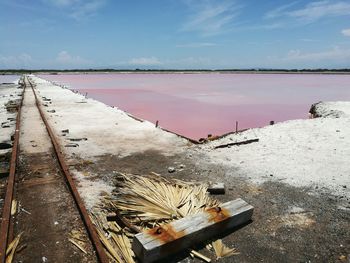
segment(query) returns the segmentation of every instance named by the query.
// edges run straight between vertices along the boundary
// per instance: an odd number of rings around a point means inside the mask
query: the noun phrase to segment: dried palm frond
[[[237,249],[233,248],[229,248],[225,245],[223,243],[221,239],[220,239],[213,242],[212,241],[212,245],[216,254],[217,258],[217,259],[234,255],[238,255],[239,253]]]
[[[79,242],[71,238],[68,238],[68,240],[83,252],[86,254],[88,253],[86,251]]]
[[[203,184],[190,184],[180,181],[171,182],[159,176],[151,178],[147,177],[132,175],[122,175],[123,182],[122,187],[118,188],[117,198],[110,200],[110,205],[127,217],[134,223],[142,222],[161,223],[184,217],[191,214],[195,214],[203,210],[208,207],[218,206],[217,201],[210,198],[207,192],[207,186]]]
[[[13,257],[20,240],[21,237],[23,233],[22,231],[8,246],[6,250],[6,263],[11,263],[13,261]]]
[[[83,237],[81,232],[77,230],[72,230],[70,233],[70,238],[68,238],[68,240],[83,252],[86,254],[87,254],[87,251],[85,249],[86,244]]]
[[[106,214],[100,212],[99,214],[93,214],[92,220],[95,225],[97,229],[97,232],[101,241],[105,247],[109,255],[114,262],[123,263],[133,263],[135,262],[133,258],[134,254],[131,248],[131,243],[128,236],[124,230],[115,222],[108,222],[106,219]]]
[[[219,202],[211,198],[207,192],[207,185],[190,182],[189,183],[179,180],[174,180],[166,179],[153,172],[150,176],[131,175],[119,174],[118,186],[114,196],[105,196],[103,201],[97,212],[93,214],[93,221],[96,226],[99,236],[109,255],[114,261],[132,263],[134,262],[134,254],[131,248],[131,242],[133,237],[133,233],[147,229],[190,215],[196,214],[208,208],[218,206]],[[212,243],[218,258],[231,255],[237,253],[235,249],[230,249],[224,246],[220,240]],[[118,222],[111,222],[107,221],[106,217],[108,213],[115,213],[120,220]],[[195,251],[189,250],[192,255],[198,257],[209,263],[210,259]]]
[[[17,200],[13,199],[11,205],[11,216],[14,216],[16,214],[17,210],[17,204],[18,204]]]

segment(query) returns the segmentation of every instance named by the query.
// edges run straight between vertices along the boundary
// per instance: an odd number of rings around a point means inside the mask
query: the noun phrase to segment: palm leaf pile
[[[131,175],[119,174],[117,190],[113,196],[106,196],[98,209],[94,212],[93,219],[98,231],[101,240],[113,261],[118,262],[126,262],[130,263],[134,262],[134,255],[131,247],[131,243],[134,233],[155,227],[156,226],[200,212],[207,208],[218,206],[219,202],[208,195],[207,190],[208,185],[185,182],[178,180],[168,180],[155,174],[148,176]],[[214,248],[217,258],[232,255],[236,253],[235,249],[230,249],[223,245],[221,241],[215,241],[209,246]],[[106,219],[106,214],[116,213],[120,219],[119,225],[116,221],[108,222]],[[200,255],[197,252],[190,254]]]
[[[134,254],[131,248],[131,240],[133,236],[129,233],[127,229],[122,229],[116,222],[112,221],[107,221],[106,217],[106,213],[102,211],[98,213],[93,213],[92,220],[96,227],[99,237],[107,252],[107,254],[113,262],[124,263],[134,263]]]

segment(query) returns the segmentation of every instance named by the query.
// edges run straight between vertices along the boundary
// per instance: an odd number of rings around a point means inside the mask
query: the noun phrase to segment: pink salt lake
[[[3,83],[11,83],[19,79],[21,77],[18,75],[0,75],[0,84]]]
[[[240,129],[265,126],[272,120],[277,122],[295,119],[307,119],[311,104],[320,101],[350,100],[350,75],[306,74],[220,74],[216,73],[186,74],[141,74],[130,73],[112,74],[80,74],[40,75],[43,78],[67,85],[72,89],[84,94],[88,92],[88,96],[112,106],[117,107],[135,116],[155,123],[158,119],[160,126],[177,133],[195,139],[205,137],[209,134],[220,135],[235,130],[236,120]]]

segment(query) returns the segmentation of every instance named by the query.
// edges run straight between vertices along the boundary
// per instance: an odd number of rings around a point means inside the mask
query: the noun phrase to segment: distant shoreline
[[[150,73],[165,74],[201,74],[206,73],[229,74],[350,74],[350,69],[304,69],[300,70],[296,69],[254,69],[230,69],[208,70],[199,69],[197,70],[188,70],[184,69],[180,70],[168,69],[164,70],[154,69],[124,69],[120,70],[112,69],[83,69],[61,70],[42,70],[44,69],[36,70],[22,69],[18,70],[12,69],[6,70],[0,70],[0,75],[23,74],[33,73],[38,74],[95,74],[93,73],[106,74],[115,73],[128,74],[132,73],[137,74],[146,74]]]

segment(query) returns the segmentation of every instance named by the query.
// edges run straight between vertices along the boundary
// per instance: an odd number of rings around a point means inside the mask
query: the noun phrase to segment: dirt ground
[[[20,208],[15,220],[15,235],[19,233],[24,232],[20,243],[26,245],[25,249],[16,253],[15,262],[96,262],[96,258],[78,211],[61,172],[53,152],[42,154],[28,154],[20,156],[20,160],[17,173],[18,177],[15,198],[20,204]],[[72,231],[79,231],[85,242],[84,246],[88,253],[87,256],[71,243],[68,240]]]
[[[51,142],[43,122],[35,105],[35,101],[32,90],[28,86],[25,90],[23,104],[21,112],[20,137],[18,162],[16,174],[16,182],[14,198],[18,203],[18,208],[13,220],[14,224],[14,237],[23,232],[21,239],[20,246],[16,253],[14,262],[96,262],[96,257],[83,223],[72,196],[65,181],[65,177],[61,170],[53,149]],[[83,246],[88,253],[85,254],[69,241],[72,231],[78,231],[82,239],[85,241]]]
[[[147,174],[154,171],[165,176],[187,180],[220,182],[224,182],[226,187],[226,194],[216,196],[222,203],[240,197],[255,207],[253,220],[247,225],[231,233],[226,233],[222,236],[226,244],[239,250],[241,254],[219,260],[222,262],[346,262],[350,248],[350,211],[350,200],[328,194],[321,189],[295,188],[281,182],[268,181],[258,186],[240,177],[239,170],[229,170],[223,166],[203,163],[201,157],[194,152],[190,152],[186,155],[165,156],[156,151],[148,151],[144,153],[132,155],[122,158],[111,155],[100,156],[95,162],[74,166],[77,170],[103,176],[105,180],[114,180],[116,172],[139,174]],[[182,259],[187,262],[184,254],[166,261],[176,261]],[[203,248],[202,253],[213,258],[213,254]],[[176,171],[172,173],[167,172],[170,166],[175,167]]]

